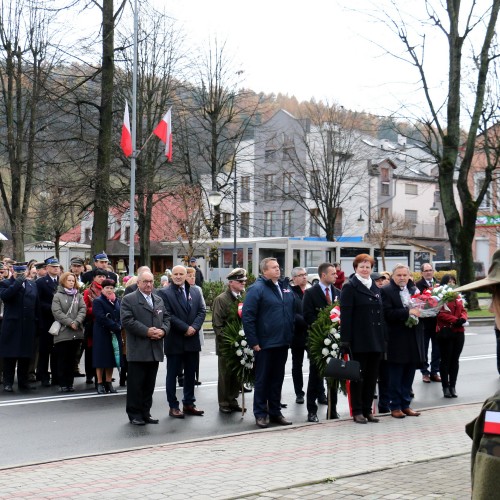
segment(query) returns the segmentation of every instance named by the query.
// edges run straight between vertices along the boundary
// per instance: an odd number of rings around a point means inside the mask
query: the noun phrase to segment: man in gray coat
[[[146,270],[138,276],[138,289],[134,292],[123,297],[121,308],[121,318],[122,326],[126,332],[127,357],[128,363],[127,396],[126,410],[130,421],[133,425],[157,424],[159,420],[152,418],[150,411],[159,363],[164,358],[163,351],[163,339],[170,329],[170,317],[161,298],[153,294],[154,276]]]

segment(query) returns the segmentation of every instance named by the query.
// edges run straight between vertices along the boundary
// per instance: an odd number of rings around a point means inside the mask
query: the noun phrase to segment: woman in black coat
[[[355,257],[353,264],[355,272],[343,286],[340,297],[341,323],[340,333],[343,348],[349,350],[353,359],[361,363],[362,380],[351,382],[350,387],[353,418],[354,422],[364,424],[371,422],[377,423],[379,419],[373,416],[372,409],[380,362],[385,349],[385,342],[383,310],[380,290],[370,277],[375,260],[369,254],[361,254]]]
[[[113,393],[117,392],[112,383],[112,376],[114,367],[119,367],[120,363],[116,359],[113,344],[113,336],[115,336],[119,346],[119,353],[122,353],[121,327],[120,314],[120,302],[117,298],[114,291],[115,281],[107,279],[102,282],[102,294],[93,301],[94,328],[93,329],[93,364],[96,370],[97,384],[97,394]]]

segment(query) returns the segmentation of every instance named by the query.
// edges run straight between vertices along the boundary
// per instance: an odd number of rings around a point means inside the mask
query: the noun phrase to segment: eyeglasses
[[[294,277],[306,277],[309,275],[306,273],[300,273],[302,274],[298,274]]]

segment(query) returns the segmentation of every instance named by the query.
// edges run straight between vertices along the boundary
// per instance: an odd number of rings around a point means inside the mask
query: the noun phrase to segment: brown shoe
[[[405,418],[405,413],[404,413],[400,410],[392,410],[391,412],[391,416],[395,418]]]
[[[268,426],[268,421],[266,417],[257,417],[256,420],[256,425],[261,428],[267,428]]]
[[[420,416],[420,412],[412,410],[411,408],[407,408],[401,411],[408,416],[416,416],[414,417]]]
[[[169,416],[176,418],[183,419],[184,417],[184,413],[179,410],[181,409],[175,408],[171,408],[169,411]]]
[[[369,422],[373,423],[377,423],[381,420],[380,419],[373,416],[373,414],[370,414],[366,416],[366,420]]]
[[[286,419],[283,415],[270,415],[269,417],[269,421],[273,423],[277,423],[277,424],[285,426],[288,425],[292,425],[292,422],[287,420]]]
[[[367,418],[360,414],[353,416],[353,420],[355,423],[362,424],[367,424]]]
[[[185,405],[184,407],[183,405],[183,410],[184,414],[192,415],[197,416],[202,416],[204,415],[204,411],[203,410],[199,410],[193,405]]]
[[[440,376],[438,375],[440,374],[433,374],[430,376],[430,380],[433,382],[441,382],[442,380]]]
[[[422,382],[426,383],[430,383],[431,381],[431,379],[429,375],[423,375],[422,378]]]

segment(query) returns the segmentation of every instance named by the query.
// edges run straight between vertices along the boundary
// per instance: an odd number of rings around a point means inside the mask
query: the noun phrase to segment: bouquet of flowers
[[[420,311],[420,317],[423,318],[436,317],[443,305],[454,300],[464,300],[460,293],[453,290],[452,286],[446,285],[436,285],[435,287],[427,289],[422,292],[419,291],[410,297],[408,308],[418,308]],[[405,324],[410,327],[414,326],[419,323],[419,318],[411,314]]]
[[[125,288],[123,285],[117,285],[115,288],[115,294],[118,298],[122,298],[124,294]]]
[[[337,302],[326,307],[319,311],[316,321],[311,325],[308,335],[308,350],[311,362],[314,362],[318,368],[320,374],[323,375],[330,358],[338,358],[340,353],[340,308]],[[346,395],[345,381],[341,381],[338,388]],[[333,381],[327,377],[328,385],[331,387]]]

